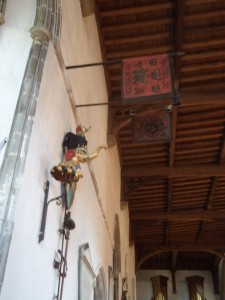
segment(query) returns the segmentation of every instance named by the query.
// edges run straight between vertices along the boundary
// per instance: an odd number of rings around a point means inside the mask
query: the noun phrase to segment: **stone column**
[[[0,293],[2,288],[13,229],[14,223],[14,212],[19,192],[27,154],[36,108],[38,95],[42,76],[45,59],[47,53],[48,45],[50,40],[54,41],[58,40],[61,26],[61,6],[60,0],[38,0],[35,21],[34,25],[30,31],[33,42],[27,64],[21,88],[13,121],[2,166],[0,172]]]
[[[0,24],[1,26],[4,22],[4,15],[6,3],[6,0],[0,0]]]

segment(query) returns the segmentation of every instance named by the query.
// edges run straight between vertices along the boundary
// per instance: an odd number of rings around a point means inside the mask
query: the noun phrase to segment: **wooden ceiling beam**
[[[219,283],[219,267],[221,260],[221,258],[219,257],[215,257],[214,262],[213,268],[212,268],[211,272],[213,280],[214,288],[214,294],[218,295],[220,294]]]
[[[173,294],[176,294],[177,293],[176,286],[176,280],[175,276],[176,270],[177,261],[178,251],[173,251],[172,256],[172,261],[171,266],[172,266],[171,270],[172,278],[172,286]]]
[[[110,51],[107,53],[106,54],[107,59],[111,60],[112,59],[119,59],[135,57],[147,55],[151,55],[156,54],[166,53],[170,52],[170,46],[167,44],[163,45],[155,46],[149,46],[147,47],[148,48],[140,47],[136,49],[129,49],[114,51]]]
[[[212,204],[213,200],[217,185],[218,181],[217,177],[213,177],[211,183],[210,191],[208,197],[206,205],[206,210],[211,210],[212,208]],[[197,240],[199,244],[202,241],[204,234],[206,226],[206,221],[202,221],[200,225],[200,228],[198,238]]]
[[[220,10],[208,11],[199,13],[191,14],[187,16],[185,16],[185,21],[188,20],[190,22],[191,21],[203,19],[214,18],[214,17],[217,18],[221,16],[221,17],[225,16],[225,10],[223,9],[218,9]]]
[[[200,26],[195,28],[194,32],[193,33],[193,29],[187,29],[183,31],[183,34],[186,36],[190,34],[192,35],[190,36],[202,35],[200,36],[204,35],[204,37],[206,33],[209,34],[207,33],[212,33],[212,34],[216,32],[222,31],[222,35],[224,33],[225,27],[224,25],[214,25],[213,27],[213,25],[209,27],[204,27],[204,31],[203,28]],[[216,0],[212,0],[214,1]]]
[[[172,201],[172,193],[173,183],[173,179],[169,178],[171,179],[168,179],[168,189],[167,204],[167,212],[170,212],[171,211]]]
[[[126,44],[131,43],[129,44],[145,42],[148,40],[149,41],[160,39],[164,39],[169,38],[169,32],[160,32],[154,33],[154,32],[152,33],[147,33],[149,34],[135,36],[115,38],[109,39],[104,42],[106,46],[123,44],[126,43]],[[112,67],[110,65],[110,69],[113,69],[113,64]]]
[[[182,67],[181,71],[184,72],[190,72],[201,71],[210,70],[215,71],[215,68],[224,68],[225,70],[225,59],[217,61],[213,61],[205,62],[189,65],[186,65]]]
[[[166,177],[170,178],[177,177],[201,177],[199,176],[206,177],[219,176],[224,177],[225,175],[225,169],[223,165],[213,165],[209,164],[211,165],[183,165],[171,167],[153,166],[147,167],[149,166],[142,166],[138,165],[134,167],[132,166],[128,166],[124,168],[122,172],[122,176],[133,178],[131,177],[159,177],[161,178]]]
[[[210,72],[212,73],[206,73],[191,76],[187,76],[182,79],[181,78],[181,83],[188,83],[200,81],[210,80],[219,79],[223,79],[225,76],[225,74],[223,70],[221,70],[216,73]]]
[[[220,37],[221,38],[215,38],[212,40],[199,40],[191,42],[185,42],[183,45],[184,52],[185,50],[189,50],[193,51],[196,48],[206,48],[212,46],[214,46],[214,48],[217,48],[217,46],[221,46],[225,44],[224,43],[225,39]]]
[[[167,246],[169,239],[169,230],[170,226],[169,222],[165,222],[165,235],[164,239],[165,243],[164,241],[164,246]]]
[[[220,155],[220,164],[224,164],[225,162],[225,131],[224,134],[224,138],[223,138],[221,150]]]
[[[175,151],[176,137],[177,121],[177,107],[174,107],[172,113],[172,130],[171,128],[172,134],[171,133],[172,139],[170,143],[169,156],[169,165],[171,168],[174,164]]]
[[[200,51],[196,53],[188,53],[182,57],[182,61],[188,63],[189,61],[198,60],[208,59],[213,58],[214,60],[222,57],[224,58],[225,57],[225,53],[224,48],[220,49],[211,49],[209,50],[205,49],[203,53],[203,51]]]
[[[169,25],[171,24],[171,20],[168,16],[168,18],[158,19],[160,18],[143,21],[134,22],[122,24],[117,24],[106,26],[101,29],[103,33],[105,33],[113,31],[127,30],[141,28],[156,26],[161,25],[159,26],[165,25]]]
[[[130,219],[135,221],[140,220],[154,220],[158,222],[168,221],[173,222],[183,221],[187,222],[205,220],[205,221],[220,220],[224,220],[225,222],[225,210],[212,210],[208,211],[196,210],[189,210],[191,211],[187,211],[165,212],[153,212],[145,213],[147,212],[139,213],[130,213]]]
[[[208,197],[207,202],[206,209],[208,210],[212,209],[213,205],[213,200],[218,182],[218,178],[217,177],[213,177],[211,184],[210,192]],[[201,224],[198,240],[198,242],[202,242],[201,241],[204,235],[206,225],[206,221],[202,221]],[[223,159],[225,154],[225,138],[224,138],[221,150],[220,157],[220,163],[223,163]],[[215,283],[217,282],[215,274],[215,273],[213,270],[212,275],[215,279]],[[214,284],[215,290],[216,291],[218,291],[218,285]]]
[[[203,236],[205,231],[206,223],[205,221],[202,221],[200,225],[200,229],[198,235],[197,242],[200,243],[201,243]]]
[[[184,13],[185,1],[183,0],[178,0],[176,1],[175,14],[175,19],[173,32],[175,32],[174,37],[174,45],[173,45],[175,54],[177,52],[178,52],[182,51],[183,31],[184,17]],[[175,83],[175,88],[178,92],[179,90],[180,81],[181,73],[181,57],[179,56],[175,56],[174,59],[174,63]]]
[[[184,240],[177,240],[173,242],[168,243],[167,245],[168,249],[171,249],[171,251],[182,251],[186,251],[187,248],[187,252],[191,251],[193,249],[201,249],[200,251],[205,248],[209,249],[210,248],[217,249],[223,251],[225,250],[225,240],[223,239],[218,240],[217,238],[197,244],[195,241],[191,242],[192,241],[189,242],[185,241],[185,237]],[[136,247],[139,247],[144,252],[153,252],[159,249],[166,249],[166,246],[162,243],[157,243],[146,241],[144,243],[140,243],[137,239],[136,243]]]
[[[162,253],[169,252],[177,251],[180,252],[205,252],[213,254],[224,259],[225,257],[223,251],[214,250],[216,249],[211,247],[209,248],[207,248],[197,245],[196,246],[192,248],[172,246],[170,248],[169,246],[152,251],[142,257],[137,263],[137,269],[140,269],[141,265],[147,260],[155,255]]]
[[[170,9],[171,5],[170,3],[162,3],[158,4],[154,4],[138,6],[128,7],[116,9],[114,9],[103,11],[100,13],[100,17],[102,18],[115,17],[133,14],[138,14],[143,13],[160,11]]]
[[[213,177],[212,181],[209,195],[207,201],[207,205],[206,209],[208,210],[212,209],[213,198],[214,198],[215,193],[218,181],[218,178],[217,177]]]
[[[225,108],[225,93],[223,92],[199,92],[201,91],[196,92],[195,90],[190,88],[188,91],[180,93],[181,97],[181,102],[180,107],[187,107],[192,106],[190,107],[201,106],[205,107],[208,106],[215,107],[219,105],[223,105]],[[144,108],[146,114],[148,110],[157,109],[163,109],[162,105],[168,105],[169,103],[169,98],[167,99],[159,99],[156,101],[152,101],[151,104],[144,102],[142,104],[142,109]],[[122,111],[124,110],[128,111],[131,106],[128,106],[122,103],[121,98],[122,97],[120,97],[116,99],[118,100],[111,103],[111,106],[116,110]],[[136,103],[131,105],[135,109],[136,106],[140,107],[140,103]]]
[[[186,5],[188,6],[192,6],[204,4],[204,5],[207,4],[213,3],[214,5],[215,1],[216,0],[189,0]],[[108,0],[105,0],[106,2]],[[102,0],[99,1],[104,1]]]

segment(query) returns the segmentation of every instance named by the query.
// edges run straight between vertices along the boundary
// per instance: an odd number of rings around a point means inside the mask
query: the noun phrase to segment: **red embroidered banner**
[[[123,59],[123,101],[126,103],[138,102],[143,100],[154,99],[164,96],[171,96],[172,92],[171,74],[170,67],[169,54],[165,54],[163,55],[159,55],[142,57],[127,59]]]
[[[170,113],[167,111],[156,111],[143,116],[134,116],[132,119],[132,128],[133,142],[143,142],[141,143],[147,142],[156,143],[169,142],[171,139],[171,120]]]

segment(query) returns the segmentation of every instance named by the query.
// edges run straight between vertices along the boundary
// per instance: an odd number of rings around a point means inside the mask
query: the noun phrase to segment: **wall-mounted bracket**
[[[61,199],[62,198],[64,193],[61,195],[57,197],[53,198],[48,201],[48,197],[49,187],[50,184],[48,180],[47,180],[45,184],[44,191],[45,196],[44,197],[44,201],[42,215],[41,223],[38,240],[39,244],[43,239],[44,241],[45,229],[46,225],[47,213],[48,207],[50,203],[56,201],[56,202],[57,205],[61,205],[62,202]]]

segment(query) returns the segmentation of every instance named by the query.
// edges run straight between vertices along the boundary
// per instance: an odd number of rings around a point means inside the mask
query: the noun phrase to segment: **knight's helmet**
[[[87,153],[87,141],[84,135],[84,134],[87,130],[84,128],[80,126],[79,125],[76,129],[76,134],[69,132],[65,135],[62,146],[63,146],[63,150],[64,152],[71,149],[77,149],[77,148],[81,149],[85,152]]]

